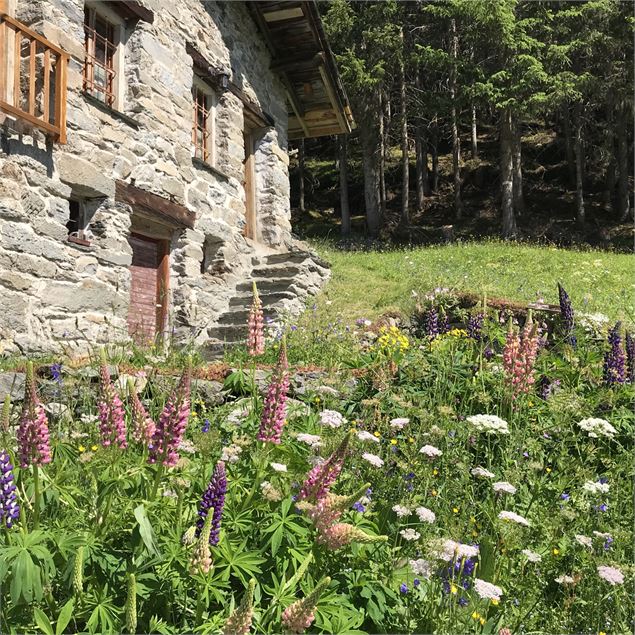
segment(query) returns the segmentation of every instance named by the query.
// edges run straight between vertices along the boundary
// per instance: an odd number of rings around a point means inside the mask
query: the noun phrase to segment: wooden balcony
[[[17,120],[21,120],[41,130],[49,137],[61,144],[66,143],[66,103],[68,54],[45,38],[18,21],[5,14],[0,14],[0,111]]]

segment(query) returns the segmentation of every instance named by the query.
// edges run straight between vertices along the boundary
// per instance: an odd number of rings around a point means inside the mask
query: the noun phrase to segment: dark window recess
[[[84,225],[84,218],[82,204],[76,200],[69,200],[69,219],[66,225],[69,235],[73,235],[77,237],[81,237],[79,232],[83,233]]]

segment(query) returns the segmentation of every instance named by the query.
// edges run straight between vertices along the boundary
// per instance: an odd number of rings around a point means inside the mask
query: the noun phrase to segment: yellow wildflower
[[[482,617],[479,620],[480,624],[483,625],[486,623],[486,619]]]
[[[499,600],[495,598],[491,599],[491,605],[497,606],[499,604]]]
[[[459,512],[459,508],[457,507],[453,507],[453,513],[458,514]]]
[[[79,452],[83,452],[87,449],[82,445],[81,444],[78,448]]]
[[[415,439],[413,437],[409,437],[408,441],[412,444],[413,443],[415,443]]]
[[[434,468],[432,472],[434,476],[438,475],[438,473],[439,473],[437,468]]]
[[[454,584],[452,583],[450,587],[450,592],[453,594],[457,594],[458,592],[458,587]]]
[[[476,611],[474,611],[471,616],[473,618],[471,619],[478,620],[480,616],[480,614]]]
[[[379,431],[375,431],[373,434],[375,437],[380,438],[381,436],[380,432]]]
[[[431,491],[431,495],[434,497],[438,496],[437,495],[437,490],[432,489],[434,490]]]
[[[396,439],[392,439],[391,441],[391,445],[397,445],[397,443],[398,443]]]
[[[557,548],[553,548],[552,553],[556,556],[560,554],[560,550]]]
[[[92,445],[91,447],[91,451],[97,451],[98,447],[97,445]]]

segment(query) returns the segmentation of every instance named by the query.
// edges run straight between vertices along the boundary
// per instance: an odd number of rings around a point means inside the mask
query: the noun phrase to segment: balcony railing
[[[21,119],[42,130],[49,136],[60,143],[66,143],[66,102],[68,54],[45,38],[18,21],[5,14],[0,14],[0,110],[14,118]]]

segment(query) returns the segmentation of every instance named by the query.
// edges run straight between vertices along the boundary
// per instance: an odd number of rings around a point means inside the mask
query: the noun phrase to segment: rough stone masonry
[[[287,143],[289,84],[271,70],[272,54],[245,3],[192,0],[154,0],[110,2],[67,0],[3,0],[11,4],[15,18],[69,54],[67,77],[67,144],[60,144],[18,117],[0,115],[0,197],[0,352],[38,353],[57,351],[79,352],[102,342],[124,341],[132,335],[130,315],[158,321],[146,334],[205,344],[238,287],[265,256],[304,248],[291,235]],[[211,105],[204,131],[213,161],[193,159],[193,87],[199,86],[216,69],[207,104]],[[92,52],[118,73],[112,83],[113,103],[86,87],[87,25],[95,24]],[[322,265],[298,270],[298,289],[316,290],[329,273]],[[253,226],[246,232],[249,193],[245,181],[252,179],[255,209]],[[28,85],[29,62],[19,60],[22,86]],[[112,38],[117,51],[109,57],[99,42]],[[152,20],[134,14],[135,6],[149,10]],[[253,113],[267,120],[253,125]],[[211,65],[200,73],[201,60]],[[96,16],[97,23],[88,23],[88,15]],[[246,164],[253,166],[251,175],[246,174]],[[38,52],[37,69],[43,63]]]

